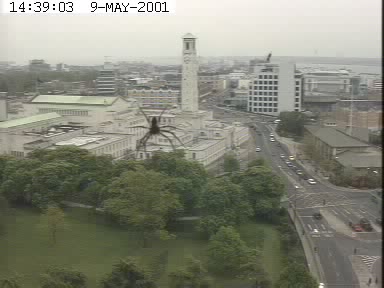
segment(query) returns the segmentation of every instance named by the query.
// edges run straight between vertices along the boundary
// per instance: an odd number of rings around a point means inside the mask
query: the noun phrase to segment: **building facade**
[[[351,81],[352,77],[347,70],[340,70],[338,71],[316,71],[308,72],[304,74],[304,92],[306,96],[311,95],[311,92],[324,92],[340,94],[351,94]]]
[[[156,108],[161,109],[167,107],[172,107],[179,104],[180,94],[180,90],[172,89],[127,89],[127,97],[136,99],[140,103],[143,108]]]
[[[113,64],[108,62],[107,61],[104,65],[104,69],[100,70],[98,76],[96,80],[96,84],[97,94],[100,95],[115,95],[117,91],[117,82],[116,75]]]
[[[301,111],[302,99],[302,74],[295,69],[295,63],[262,63],[255,66],[254,78],[251,80],[248,92],[248,107],[247,109],[249,112],[260,113],[276,116],[281,112],[286,111]]]

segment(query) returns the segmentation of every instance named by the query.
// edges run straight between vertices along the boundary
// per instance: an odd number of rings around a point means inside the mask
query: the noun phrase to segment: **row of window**
[[[270,103],[272,102],[267,103],[263,102],[265,103],[256,102],[251,102],[250,105],[250,106],[257,106],[272,107],[278,107],[278,103]],[[252,105],[251,105],[252,103],[254,104]]]
[[[278,90],[278,86],[254,86],[254,90]]]
[[[39,113],[48,113],[55,112],[61,115],[74,116],[88,116],[88,111],[74,110],[61,110],[53,108],[39,108]]]
[[[253,101],[278,101],[278,98],[276,97],[249,97],[249,99],[251,102],[253,98]]]
[[[253,95],[270,96],[278,96],[278,92],[261,92],[263,91],[259,92],[255,91],[254,90]],[[249,95],[252,95],[252,91],[251,92],[250,90]]]
[[[256,81],[258,80],[254,81],[254,84],[258,84],[271,85],[278,85],[278,81]]]
[[[278,109],[276,108],[253,108],[253,113],[254,112],[278,112]],[[252,108],[250,108],[249,111],[252,112],[252,110],[251,110]]]
[[[276,75],[258,75],[258,78],[261,79],[278,79],[278,76]]]

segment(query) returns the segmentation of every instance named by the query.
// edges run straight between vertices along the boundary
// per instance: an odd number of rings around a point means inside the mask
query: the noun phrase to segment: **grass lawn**
[[[30,209],[13,209],[7,220],[6,234],[0,237],[0,277],[12,275],[14,271],[23,276],[23,287],[30,288],[38,287],[39,276],[48,265],[67,265],[85,273],[88,278],[89,287],[98,287],[98,283],[103,276],[111,271],[113,264],[120,258],[127,256],[139,256],[146,265],[153,265],[156,258],[160,259],[161,254],[168,250],[168,262],[164,265],[163,276],[157,281],[160,287],[167,287],[167,274],[183,265],[187,255],[192,254],[197,258],[204,260],[204,254],[207,247],[207,241],[196,239],[192,229],[177,233],[177,238],[169,241],[159,241],[152,244],[151,248],[141,248],[141,244],[137,240],[135,233],[105,224],[103,217],[88,216],[87,210],[72,208],[66,210],[68,226],[65,230],[58,233],[58,241],[56,245],[52,245],[46,230],[40,226],[39,214]],[[281,254],[280,254],[278,233],[274,227],[266,224],[250,223],[242,225],[239,229],[243,239],[252,247],[263,247],[263,262],[267,271],[271,276],[272,280],[276,280],[280,270]],[[218,287],[225,284],[234,284],[233,288],[240,284],[239,280],[217,279]]]

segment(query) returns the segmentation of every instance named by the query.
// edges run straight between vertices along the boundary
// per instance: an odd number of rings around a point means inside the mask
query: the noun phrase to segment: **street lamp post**
[[[297,213],[297,192],[299,188],[299,186],[295,185],[295,192],[294,196],[295,194],[294,201],[294,223],[296,223]]]

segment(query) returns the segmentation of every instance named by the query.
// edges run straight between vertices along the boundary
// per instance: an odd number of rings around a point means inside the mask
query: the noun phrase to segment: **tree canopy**
[[[131,257],[125,258],[127,259],[122,259],[117,263],[113,267],[112,272],[105,277],[101,282],[102,288],[155,288],[157,287],[155,283],[151,278],[150,274],[147,269],[143,266],[135,259]]]
[[[315,280],[309,272],[304,265],[297,263],[292,263],[287,266],[281,273],[279,278],[275,285],[276,288],[317,288],[319,283]]]
[[[209,181],[201,196],[199,206],[201,213],[203,216],[200,222],[200,229],[208,235],[216,233],[221,226],[234,226],[241,223],[252,215],[252,209],[249,203],[247,195],[241,188],[239,185],[233,183],[227,178],[221,178],[217,179],[213,179]]]
[[[86,277],[84,273],[69,268],[56,266],[52,266],[47,269],[46,273],[41,275],[41,288],[86,288]]]
[[[303,136],[304,130],[304,126],[307,121],[307,117],[304,113],[298,112],[289,112],[285,111],[287,112],[281,112],[279,116],[280,121],[281,120],[277,126],[276,130],[279,135],[284,136]]]
[[[104,202],[104,206],[107,212],[116,217],[120,223],[129,225],[135,228],[142,233],[144,245],[146,245],[146,240],[156,233],[166,234],[165,227],[170,216],[178,210],[182,208],[178,199],[178,196],[167,189],[169,178],[162,174],[154,171],[142,170],[138,171],[128,171],[112,182],[107,189],[108,199]]]

